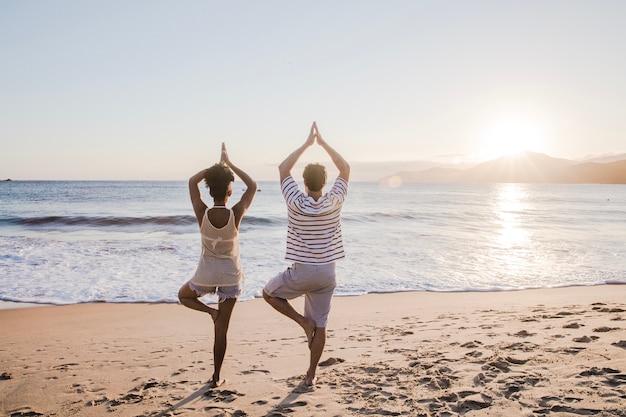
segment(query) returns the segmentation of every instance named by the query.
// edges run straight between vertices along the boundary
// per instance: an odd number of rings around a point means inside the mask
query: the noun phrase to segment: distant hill
[[[554,158],[544,154],[531,152],[526,152],[521,154],[512,156],[505,156],[479,164],[471,168],[465,169],[441,168],[433,168],[417,171],[401,171],[383,178],[379,181],[410,182],[460,182],[523,183],[597,183],[626,184],[626,159],[618,161],[605,163],[591,162],[582,162],[559,158]]]
[[[560,182],[565,183],[593,183],[616,184],[626,184],[626,159],[620,161],[605,163],[596,163],[592,162],[579,164],[571,166],[563,175]]]
[[[581,162],[587,162],[606,163],[615,162],[623,160],[626,160],[626,152],[621,154],[609,154],[598,156],[590,156],[583,158]]]

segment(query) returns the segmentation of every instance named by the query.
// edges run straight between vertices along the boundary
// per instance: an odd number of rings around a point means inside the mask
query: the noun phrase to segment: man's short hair
[[[234,175],[231,169],[224,164],[218,163],[207,169],[204,175],[204,179],[206,186],[210,190],[212,197],[221,199],[225,198],[228,192],[229,184],[234,181]]]
[[[318,163],[311,163],[306,166],[303,172],[304,183],[307,188],[312,191],[316,192],[321,190],[324,186],[326,184],[327,176],[326,168],[322,165]]]

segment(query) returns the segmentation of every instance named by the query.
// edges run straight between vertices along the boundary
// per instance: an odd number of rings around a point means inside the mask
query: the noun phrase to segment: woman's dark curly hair
[[[322,165],[317,163],[313,163],[306,166],[303,172],[304,184],[312,191],[316,192],[321,190],[324,186],[326,184],[327,176],[326,168]]]
[[[204,174],[204,179],[206,186],[210,190],[212,197],[221,199],[226,197],[229,184],[235,180],[234,175],[231,169],[224,164],[218,163],[207,169]]]

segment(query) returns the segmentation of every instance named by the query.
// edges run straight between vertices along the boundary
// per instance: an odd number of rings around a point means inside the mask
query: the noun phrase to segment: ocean
[[[626,281],[626,185],[490,184],[406,184],[393,188],[375,183],[352,182],[343,213],[343,230],[346,258],[337,263],[337,296],[406,291],[478,291],[596,285]],[[186,181],[9,181],[0,183],[0,301],[53,304],[67,304],[91,302],[177,302],[177,289],[193,275],[200,253],[200,236],[189,198]],[[277,182],[259,182],[260,189],[240,228],[241,255],[245,276],[245,290],[241,301],[259,297],[266,282],[290,264],[285,260],[286,210]],[[235,181],[231,204],[237,201],[242,191],[242,181]]]

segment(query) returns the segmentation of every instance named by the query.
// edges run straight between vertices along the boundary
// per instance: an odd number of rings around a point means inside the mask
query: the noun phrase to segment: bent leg
[[[316,381],[316,371],[322,354],[325,346],[326,338],[326,327],[316,327],[314,335],[310,347],[310,363],[309,368],[306,375],[306,384],[310,386],[315,385]]]
[[[296,311],[288,300],[269,295],[264,289],[263,292],[263,297],[273,308],[282,314],[298,323],[302,327],[305,332],[309,346],[310,348],[316,329],[316,324],[312,319],[305,317]]]
[[[221,385],[224,381],[220,379],[220,374],[227,346],[227,334],[232,312],[237,300],[236,298],[229,298],[220,303],[220,304],[215,325],[214,356],[214,372],[211,385],[214,387]]]
[[[181,304],[191,309],[192,309],[210,314],[214,322],[215,322],[218,316],[218,310],[211,307],[199,300],[199,296],[195,291],[190,288],[188,283],[185,283],[180,289],[178,293],[178,297]]]

